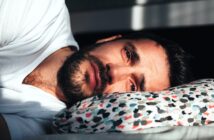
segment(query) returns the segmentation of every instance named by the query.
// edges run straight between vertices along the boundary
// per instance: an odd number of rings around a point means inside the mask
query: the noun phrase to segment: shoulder
[[[39,36],[38,31],[43,34],[42,29],[43,31],[46,27],[51,25],[51,24],[59,14],[66,6],[64,0],[2,0],[4,1],[0,1],[0,19],[2,19],[0,28],[0,32],[4,33],[5,34],[0,34],[0,44],[1,46],[9,44],[9,43],[14,41],[21,40],[26,37],[29,39],[32,37],[28,38],[29,34],[33,34],[33,36]]]

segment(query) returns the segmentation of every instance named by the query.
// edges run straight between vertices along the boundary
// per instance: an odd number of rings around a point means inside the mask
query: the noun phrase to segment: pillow
[[[77,103],[69,109],[65,109],[58,113],[54,118],[53,125],[55,130],[59,133],[88,133],[111,132],[126,132],[130,131],[143,130],[149,128],[159,127],[166,126],[193,126],[206,125],[214,122],[214,79],[203,79],[187,84],[175,87],[170,88],[166,90],[158,92],[139,92],[119,93],[107,94],[109,95],[96,96],[83,100]]]

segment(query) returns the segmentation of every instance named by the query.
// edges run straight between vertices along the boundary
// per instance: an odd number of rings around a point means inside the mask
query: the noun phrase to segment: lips
[[[99,69],[96,63],[92,62],[90,63],[91,65],[91,69],[92,67],[90,74],[89,73],[90,77],[89,75],[90,79],[90,86],[92,90],[92,91],[96,91],[95,90],[100,88],[101,84],[100,74]]]

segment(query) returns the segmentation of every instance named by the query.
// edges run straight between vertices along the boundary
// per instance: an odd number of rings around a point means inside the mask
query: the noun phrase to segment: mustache
[[[89,54],[90,53],[77,52],[70,56],[66,59],[63,65],[58,72],[57,76],[58,84],[63,93],[67,100],[67,103],[69,106],[74,104],[75,103],[84,99],[92,96],[101,95],[106,87],[108,81],[106,68],[102,61],[98,59],[98,58],[94,56]],[[82,81],[76,80],[76,77],[78,77],[78,74],[84,75],[86,80],[87,78],[85,73],[81,73],[81,63],[85,61],[89,61],[90,63],[93,62],[96,66],[97,64],[99,74],[101,82],[101,85],[93,90],[89,96],[86,96],[83,91],[82,89],[82,85],[83,85]],[[87,80],[86,83],[88,83]]]
[[[102,94],[102,93],[106,87],[107,86],[108,78],[107,74],[106,73],[106,68],[102,62],[96,57],[92,55],[87,55],[86,58],[88,58],[89,61],[91,61],[96,64],[98,68],[101,81],[101,87],[98,89],[94,89],[93,94],[94,95]]]

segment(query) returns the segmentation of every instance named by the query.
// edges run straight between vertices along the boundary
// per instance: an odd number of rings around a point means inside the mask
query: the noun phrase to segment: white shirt
[[[65,104],[52,95],[40,89],[30,85],[22,84],[23,79],[30,73],[46,58],[51,54],[62,47],[71,46],[78,46],[75,40],[74,40],[70,26],[70,17],[67,9],[64,0],[0,0],[0,112],[6,120],[12,139],[25,139],[30,136],[38,135],[47,133],[49,131],[48,124],[56,113],[65,107]]]

